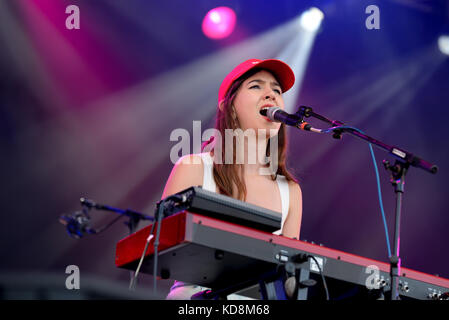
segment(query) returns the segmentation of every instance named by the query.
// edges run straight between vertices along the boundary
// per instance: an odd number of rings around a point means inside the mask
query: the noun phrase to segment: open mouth
[[[265,119],[267,120],[265,121],[274,122],[272,121],[268,118],[269,117],[263,115],[263,114],[260,113],[263,111],[269,111],[267,110],[271,107],[266,106],[268,107],[264,107],[259,110],[259,114]]]

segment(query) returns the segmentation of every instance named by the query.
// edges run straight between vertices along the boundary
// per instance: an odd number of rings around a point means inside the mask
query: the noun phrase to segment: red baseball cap
[[[224,98],[228,89],[229,89],[233,82],[245,73],[250,70],[254,68],[259,68],[267,70],[273,73],[279,82],[283,93],[290,89],[293,85],[295,81],[295,76],[291,68],[285,63],[280,60],[274,59],[268,59],[264,60],[256,59],[250,59],[243,62],[234,68],[224,79],[219,88],[218,100],[219,104]]]

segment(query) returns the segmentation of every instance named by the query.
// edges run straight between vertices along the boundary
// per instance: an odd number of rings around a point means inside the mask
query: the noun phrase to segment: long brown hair
[[[213,167],[213,176],[220,193],[229,196],[242,200],[246,200],[247,191],[244,179],[244,166],[241,164],[236,164],[235,158],[236,156],[236,143],[233,138],[233,153],[234,161],[231,165],[222,162],[218,163],[214,160]],[[222,137],[225,137],[225,129],[239,129],[240,125],[237,120],[232,114],[232,107],[234,100],[241,85],[244,81],[253,75],[263,70],[263,69],[256,68],[249,71],[234,81],[228,90],[223,101],[217,107],[217,111],[215,125],[215,129],[219,131]],[[278,174],[284,176],[289,181],[297,181],[289,171],[286,166],[286,160],[287,138],[285,125],[281,124],[278,134],[277,171],[271,175],[272,180],[276,180]],[[265,153],[267,157],[271,157],[270,152],[270,143],[273,138],[270,138],[267,144],[267,148]],[[213,141],[213,136],[211,139],[203,144],[202,150]],[[221,159],[225,159],[225,148],[221,148],[222,155]],[[212,152],[216,151],[212,148]],[[236,195],[234,191],[236,187]]]

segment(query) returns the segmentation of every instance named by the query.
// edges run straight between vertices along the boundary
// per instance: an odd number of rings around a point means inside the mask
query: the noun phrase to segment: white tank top
[[[289,207],[289,191],[288,182],[286,178],[281,175],[277,175],[276,181],[278,185],[280,191],[282,210],[281,229],[272,233],[277,235],[281,234],[282,229],[288,213]],[[203,183],[202,188],[209,191],[216,192],[216,185],[215,181],[213,177],[213,160],[209,153],[201,153],[200,155],[203,161],[203,166],[204,170],[203,175]]]

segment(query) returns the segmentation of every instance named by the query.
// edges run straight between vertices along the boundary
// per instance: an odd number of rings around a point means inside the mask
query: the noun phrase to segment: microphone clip
[[[308,117],[312,116],[313,112],[313,109],[310,107],[304,106],[300,106],[300,107],[296,113],[301,119],[302,121],[304,117]]]

